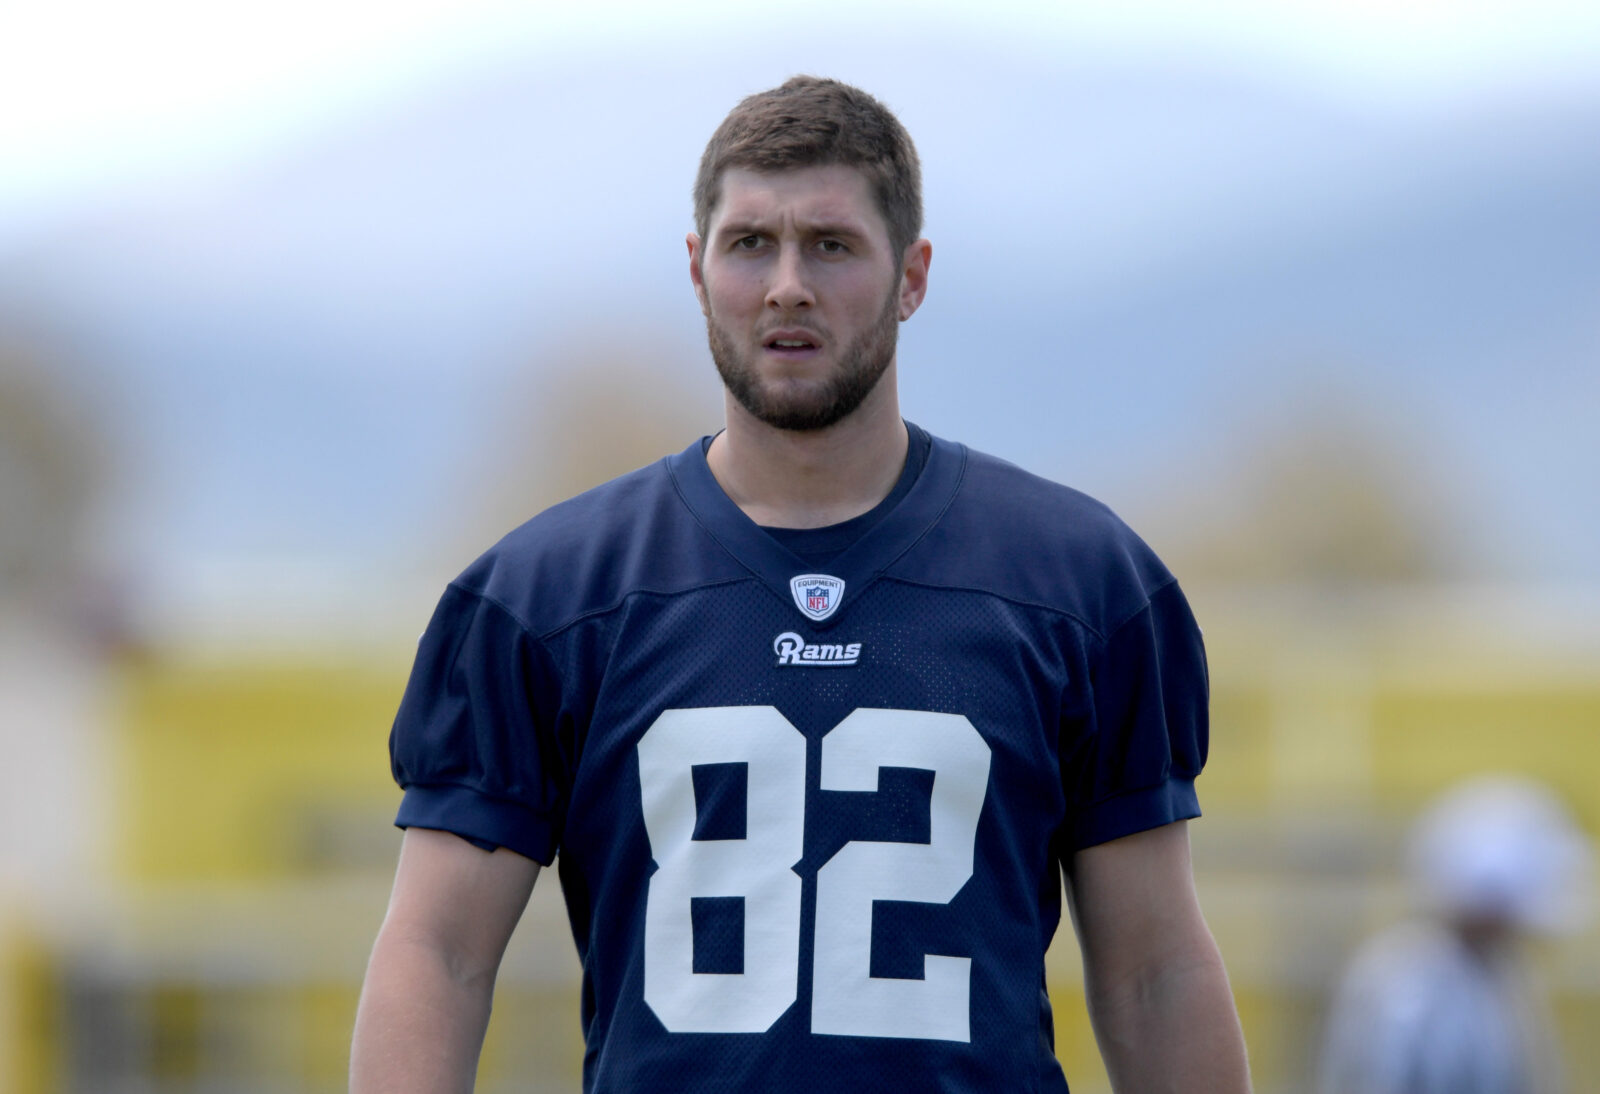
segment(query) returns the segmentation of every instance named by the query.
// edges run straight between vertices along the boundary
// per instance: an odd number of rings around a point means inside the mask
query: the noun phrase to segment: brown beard
[[[895,356],[898,333],[898,285],[891,291],[877,320],[843,350],[838,367],[814,392],[788,396],[763,387],[752,362],[740,352],[732,336],[710,315],[706,316],[709,349],[726,388],[751,415],[774,428],[801,433],[829,428],[855,411],[877,385]]]

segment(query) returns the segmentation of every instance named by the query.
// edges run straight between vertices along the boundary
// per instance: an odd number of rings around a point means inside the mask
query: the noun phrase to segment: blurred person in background
[[[1547,1007],[1520,950],[1528,935],[1574,929],[1584,924],[1592,905],[1592,847],[1556,796],[1540,783],[1507,776],[1485,776],[1459,785],[1427,808],[1410,833],[1407,865],[1419,909],[1414,918],[1377,934],[1358,950],[1343,979],[1330,1010],[1318,1079],[1318,1094],[1556,1094],[1564,1089],[1559,1049]]]
[[[370,961],[351,1050],[354,1091],[470,1090],[502,954],[541,867],[556,860],[582,964],[586,1091],[1068,1090],[1054,1052],[1043,957],[1059,921],[1064,869],[1097,1033],[1116,1090],[1246,1094],[1244,1044],[1223,965],[1195,897],[1185,822],[1199,813],[1193,784],[1206,755],[1208,690],[1199,629],[1171,573],[1101,504],[903,422],[896,390],[896,328],[922,305],[932,250],[921,232],[920,168],[909,135],[876,99],[836,81],[799,77],[741,102],[712,136],[696,184],[696,230],[687,237],[691,278],[726,392],[726,431],[551,509],[513,532],[450,585],[426,632],[390,739],[405,834],[391,905]]]

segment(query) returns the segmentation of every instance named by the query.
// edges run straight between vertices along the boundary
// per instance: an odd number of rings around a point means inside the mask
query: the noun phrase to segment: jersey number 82
[[[761,1033],[770,1028],[797,999],[802,883],[793,868],[804,852],[806,739],[774,706],[667,709],[640,738],[638,750],[643,817],[657,871],[650,877],[646,907],[644,999],[669,1032]],[[857,709],[821,740],[821,790],[876,791],[882,766],[933,771],[928,843],[849,841],[822,866],[817,877],[811,1024],[812,1033],[969,1041],[970,957],[925,955],[923,980],[871,977],[872,902],[878,900],[949,903],[972,875],[976,829],[987,788],[991,749],[962,715],[891,709]],[[695,840],[694,765],[747,764],[746,830],[744,839]],[[696,896],[744,898],[744,972],[695,973],[692,901]]]

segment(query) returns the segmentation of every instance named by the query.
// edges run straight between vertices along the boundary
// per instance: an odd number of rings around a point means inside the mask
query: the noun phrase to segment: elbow
[[[492,991],[498,967],[498,954],[492,958],[479,954],[471,947],[439,933],[403,923],[386,922],[380,931],[375,946],[373,961],[403,967],[430,970],[432,979],[445,981],[455,990],[472,993]]]
[[[1219,988],[1231,1007],[1231,991],[1228,986],[1226,970],[1215,942],[1207,931],[1198,933],[1186,944],[1139,955],[1138,959],[1119,963],[1087,961],[1085,965],[1086,994],[1092,1017],[1101,1014],[1111,1017],[1124,1014],[1156,1011],[1194,997],[1214,994]]]
[[[1226,972],[1214,945],[1197,952],[1140,965],[1113,976],[1086,975],[1087,1000],[1094,1031],[1115,1090],[1207,1092],[1242,1094],[1250,1089],[1244,1043]]]

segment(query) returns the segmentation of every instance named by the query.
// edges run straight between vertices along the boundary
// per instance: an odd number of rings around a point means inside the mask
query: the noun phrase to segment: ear
[[[899,318],[902,322],[908,320],[920,306],[926,294],[929,268],[931,263],[931,243],[926,239],[919,239],[907,248],[902,257],[899,308]]]
[[[709,318],[710,311],[703,278],[703,249],[700,238],[695,232],[689,232],[686,237],[686,243],[689,259],[689,267],[690,279],[703,314]]]

